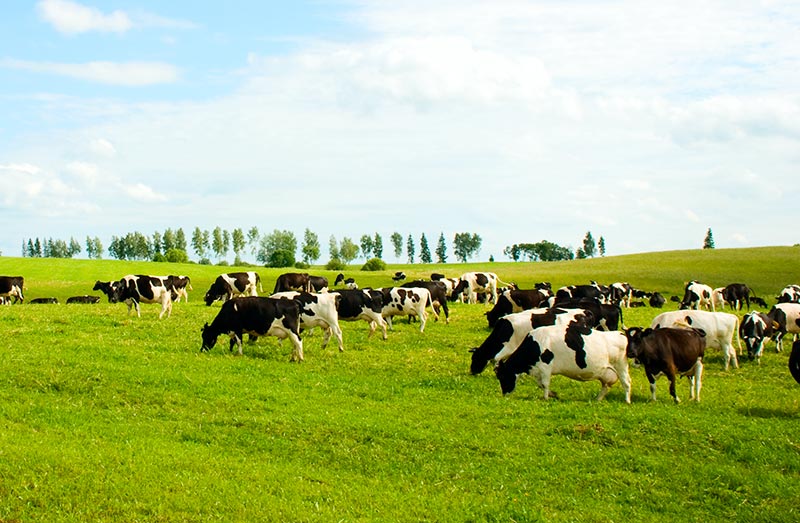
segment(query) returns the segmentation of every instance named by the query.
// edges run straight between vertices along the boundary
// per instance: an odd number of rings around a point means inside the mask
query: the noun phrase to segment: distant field
[[[515,392],[504,398],[490,369],[477,377],[468,375],[469,352],[489,334],[481,305],[453,304],[450,324],[429,322],[426,333],[400,319],[386,341],[368,337],[365,322],[343,323],[345,352],[320,348],[320,332],[304,335],[306,363],[289,363],[291,345],[271,338],[245,345],[244,356],[230,355],[223,337],[211,353],[200,353],[200,330],[220,309],[203,305],[202,296],[217,275],[240,268],[99,260],[55,260],[0,257],[0,274],[26,276],[25,299],[91,294],[94,281],[116,279],[126,274],[189,274],[194,286],[189,303],[175,304],[171,319],[157,320],[158,306],[142,305],[142,317],[128,316],[123,304],[3,306],[0,314],[0,521],[609,521],[792,522],[800,520],[800,389],[787,372],[787,352],[777,354],[770,342],[760,366],[741,358],[741,368],[724,372],[719,351],[708,351],[701,403],[672,404],[665,381],[659,381],[658,402],[651,404],[644,371],[633,367],[633,404],[625,404],[618,384],[603,403],[593,402],[600,385],[554,377],[552,387],[561,398],[545,402],[532,379],[522,379]],[[555,285],[622,281],[666,295],[681,295],[684,282],[695,278],[715,287],[743,281],[771,303],[783,285],[800,282],[800,247],[772,247],[654,253],[555,263],[492,263],[392,266],[385,272],[361,273],[357,266],[343,272],[363,286],[388,286],[395,270],[427,279],[432,271],[457,276],[469,270],[489,270],[524,287],[546,280]],[[648,324],[658,310],[643,308],[624,311],[627,326]],[[268,294],[282,269],[249,268],[258,271]],[[309,272],[333,279],[337,273],[313,268]],[[689,383],[682,379],[678,389],[686,401]]]

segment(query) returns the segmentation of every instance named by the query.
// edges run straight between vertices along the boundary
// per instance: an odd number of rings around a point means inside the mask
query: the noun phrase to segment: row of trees
[[[70,238],[69,242],[59,239],[54,240],[53,238],[42,239],[38,238],[33,239],[23,240],[22,245],[22,257],[51,258],[71,258],[82,252],[81,244],[74,238]],[[101,254],[103,248],[99,238],[94,238],[86,237],[86,250],[90,258],[99,257],[94,255],[99,251]]]
[[[574,253],[570,247],[565,247],[546,240],[535,243],[526,243],[514,244],[505,248],[503,254],[507,256],[514,261],[519,261],[523,260],[532,261],[560,261],[593,257],[599,253],[601,257],[605,255],[605,241],[602,235],[596,243],[590,231],[588,231],[583,239],[582,246],[577,249]]]

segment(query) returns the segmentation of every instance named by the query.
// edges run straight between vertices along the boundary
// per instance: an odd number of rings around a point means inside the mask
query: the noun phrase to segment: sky
[[[484,241],[475,261],[504,260],[503,247],[546,240],[578,249],[586,232],[604,238],[607,255],[700,248],[710,227],[718,249],[800,243],[794,224],[800,222],[800,6],[796,1],[682,0],[659,2],[596,0],[406,0],[230,1],[21,0],[4,3],[0,29],[0,252],[18,257],[25,238],[99,238],[107,248],[111,237],[181,228],[189,235],[194,228],[291,230],[301,242],[305,228],[317,233],[326,252],[329,237],[357,239],[378,232],[384,239],[384,258],[393,263],[389,237],[394,231],[417,240],[424,232],[432,251],[443,233],[453,262],[452,237],[459,232],[478,233]]]

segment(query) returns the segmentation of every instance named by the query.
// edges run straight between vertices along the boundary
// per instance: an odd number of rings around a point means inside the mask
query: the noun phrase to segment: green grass
[[[116,279],[127,273],[188,274],[195,285],[188,303],[175,304],[171,318],[158,321],[158,306],[142,305],[142,317],[128,316],[122,304],[0,307],[0,520],[35,521],[703,521],[798,521],[800,387],[789,377],[786,352],[777,355],[771,342],[760,366],[743,360],[740,369],[724,372],[718,350],[707,353],[702,402],[673,405],[665,381],[659,381],[658,402],[650,404],[648,384],[641,369],[633,369],[633,403],[626,406],[618,384],[602,404],[592,401],[600,385],[554,377],[552,385],[562,399],[545,403],[532,379],[522,379],[515,392],[503,398],[492,372],[468,376],[469,349],[487,337],[483,306],[454,304],[450,325],[430,322],[425,333],[399,319],[387,342],[368,336],[365,322],[343,323],[346,352],[320,348],[320,332],[304,336],[305,364],[290,364],[291,345],[268,338],[246,345],[243,358],[229,353],[223,337],[211,353],[200,353],[200,327],[220,309],[202,304],[202,296],[215,276],[235,268],[129,262],[0,258],[0,274],[26,276],[26,298],[90,294],[94,280]],[[679,295],[685,281],[695,278],[715,286],[742,280],[770,301],[785,284],[800,282],[799,248],[666,252],[561,263],[402,265],[381,273],[344,272],[362,285],[387,286],[395,269],[426,278],[434,271],[454,276],[473,269],[494,270],[504,281],[570,283],[628,281],[641,288]],[[646,325],[656,312],[650,308],[626,310],[626,325]],[[258,269],[268,292],[281,270]],[[678,391],[687,399],[688,382],[681,380]]]

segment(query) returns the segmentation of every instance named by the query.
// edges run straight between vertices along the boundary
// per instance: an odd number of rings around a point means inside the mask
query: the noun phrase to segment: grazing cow
[[[597,328],[603,330],[618,330],[621,325],[624,329],[624,325],[621,306],[602,303],[595,299],[584,298],[582,299],[573,299],[560,301],[556,299],[553,305],[564,308],[579,308],[587,310],[592,313],[593,319],[592,325]]]
[[[311,290],[310,278],[308,273],[296,273],[295,272],[282,274],[277,278],[273,294],[280,292],[291,291],[301,291],[310,292]]]
[[[768,315],[771,320],[776,324],[773,326],[777,352],[782,352],[782,340],[787,333],[791,333],[796,337],[800,332],[800,304],[794,303],[779,303],[772,307]]]
[[[370,330],[368,337],[373,334],[377,326],[380,326],[383,332],[383,339],[387,340],[387,324],[382,315],[382,293],[368,289],[359,290],[353,289],[346,289],[340,290],[332,290],[331,294],[338,294],[341,298],[338,303],[338,319],[344,321],[350,321],[363,320],[368,322],[370,326]]]
[[[170,275],[162,278],[167,288],[172,290],[174,303],[180,302],[181,297],[188,303],[188,290],[193,290],[189,276],[179,275]]]
[[[140,303],[156,303],[161,304],[162,309],[159,315],[159,319],[163,318],[164,314],[171,317],[172,303],[172,289],[168,289],[162,277],[142,275],[128,275],[119,280],[119,285],[115,288],[115,292],[113,302],[125,302],[128,306],[128,314],[130,314],[132,307],[136,309],[137,317],[140,317]]]
[[[496,305],[498,300],[497,287],[498,282],[508,286],[509,284],[500,280],[495,273],[487,272],[469,272],[461,275],[459,283],[454,290],[453,293],[457,295],[462,292],[466,291],[468,303],[476,303],[478,293],[485,293],[490,296],[494,305]]]
[[[779,295],[776,299],[777,303],[800,303],[800,285],[790,284],[792,285],[788,285],[782,289]]]
[[[339,325],[337,307],[342,296],[332,293],[312,293],[293,291],[288,291],[271,295],[272,298],[294,299],[299,304],[299,313],[300,329],[310,329],[314,327],[321,327],[324,333],[322,348],[326,347],[332,334],[337,340],[340,352],[344,351],[342,336],[342,331]]]
[[[249,334],[251,340],[264,335],[276,336],[280,339],[288,338],[293,345],[292,361],[303,361],[303,346],[299,334],[299,304],[294,300],[250,296],[233,298],[225,302],[211,324],[206,323],[202,329],[202,341],[201,352],[213,349],[219,335],[227,333],[230,337],[230,351],[237,344],[239,355],[242,355],[244,333]]]
[[[633,288],[628,282],[616,282],[611,284],[610,289],[610,303],[627,307],[630,307],[630,303],[633,296]]]
[[[355,282],[354,278],[345,278],[343,274],[339,273],[335,279],[334,286],[335,286],[341,283],[344,284],[345,288],[353,290],[354,289],[358,289],[358,286]]]
[[[643,365],[650,385],[651,401],[656,401],[656,378],[663,373],[670,381],[670,394],[676,403],[680,402],[676,389],[676,377],[681,376],[688,376],[690,381],[690,398],[699,402],[703,367],[702,361],[705,348],[705,333],[699,329],[674,328],[646,329],[634,327],[624,331],[627,338],[627,355]]]
[[[427,304],[432,302],[430,293],[428,289],[419,287],[409,288],[399,288],[394,287],[379,289],[382,293],[382,315],[387,321],[389,329],[393,331],[392,316],[418,316],[420,319],[420,332],[424,332],[424,328],[427,320],[428,315],[426,309]]]
[[[680,305],[680,309],[693,309],[698,310],[702,306],[713,311],[715,310],[712,298],[713,289],[709,286],[701,283],[694,279],[686,284],[684,296]]]
[[[311,292],[316,293],[324,293],[328,292],[329,288],[328,283],[328,279],[323,276],[317,276],[309,275],[309,281]]]
[[[599,288],[594,285],[571,285],[559,288],[556,292],[555,297],[555,302],[574,300],[586,298],[592,299],[602,303],[604,298]]]
[[[48,297],[44,298],[36,298],[29,301],[29,304],[57,304],[59,303],[57,298],[53,297]]]
[[[449,324],[449,310],[447,302],[447,289],[445,284],[440,281],[435,281],[415,280],[417,281],[408,282],[401,285],[402,288],[424,288],[429,291],[431,298],[431,304],[435,314],[436,319],[438,322],[439,310],[443,310],[446,319],[445,323]]]
[[[485,313],[490,328],[494,327],[498,319],[508,314],[519,312],[536,308],[545,302],[552,295],[549,291],[537,289],[531,290],[511,290],[501,293],[495,306],[489,311]]]
[[[792,376],[799,385],[800,383],[800,340],[793,342],[792,350],[789,359],[788,365]]]
[[[729,303],[731,307],[737,310],[741,310],[744,302],[749,310],[750,306],[750,295],[752,291],[746,284],[740,283],[731,283],[722,289],[722,294],[725,302]]]
[[[102,282],[98,280],[94,285],[92,290],[96,291],[100,291],[106,295],[109,303],[115,303],[115,297],[117,293],[117,289],[120,285],[119,281]]]
[[[406,275],[401,271],[397,271],[392,278],[392,280],[398,282],[406,279]]]
[[[503,316],[495,324],[491,333],[479,347],[470,349],[471,359],[470,372],[474,375],[481,373],[490,361],[496,358],[498,354],[512,352],[516,349],[530,331],[539,327],[565,324],[582,317],[582,321],[592,321],[591,314],[582,309],[567,309],[556,307],[548,309],[542,308],[528,310]]]
[[[762,298],[756,296],[752,296],[751,295],[750,300],[754,305],[757,305],[763,308],[767,308],[769,307],[765,300]]]
[[[461,280],[457,278],[450,278],[446,277],[442,274],[436,273],[431,273],[431,281],[436,281],[441,282],[445,285],[446,291],[447,300],[451,301],[455,301],[463,296],[463,294],[460,290],[458,294],[455,293],[455,290],[458,286]]]
[[[67,304],[95,304],[100,301],[100,297],[96,296],[86,295],[81,296],[75,296],[69,297],[66,301]]]
[[[591,286],[594,286],[599,292],[601,297],[600,298],[601,303],[611,303],[611,289],[609,286],[598,284],[598,281],[591,280],[590,282]]]
[[[712,303],[715,309],[719,309],[724,310],[726,303],[724,295],[725,287],[720,287],[712,289]]]
[[[14,298],[14,301],[24,302],[23,290],[24,284],[24,277],[20,276],[0,276],[0,298],[7,298],[10,304],[10,299]]]
[[[657,308],[663,308],[666,301],[663,295],[662,296],[659,292],[655,292],[650,295],[649,299],[649,303],[650,307]]]
[[[624,390],[626,404],[631,402],[631,382],[626,354],[627,340],[625,334],[619,331],[611,332],[596,331],[583,321],[573,321],[565,326],[547,326],[530,331],[518,348],[509,354],[498,355],[495,374],[500,383],[503,395],[514,391],[518,374],[529,374],[535,377],[539,386],[543,391],[545,400],[556,394],[550,392],[550,383],[552,375],[562,375],[578,381],[599,380],[602,386],[596,400],[603,400],[613,383],[620,381]]]
[[[729,362],[733,361],[734,367],[738,368],[737,352],[733,346],[733,335],[738,335],[739,325],[739,320],[736,315],[722,312],[713,312],[694,310],[679,310],[661,313],[652,320],[650,327],[654,329],[670,327],[677,327],[681,328],[690,327],[702,330],[706,333],[706,347],[717,346],[723,353],[725,370],[729,369]],[[738,345],[741,350],[741,343],[737,336]]]
[[[757,311],[753,311],[745,314],[740,323],[739,330],[739,338],[744,341],[747,351],[749,359],[756,359],[760,364],[760,358],[762,354],[764,341],[772,337],[777,324],[769,315]]]
[[[250,271],[251,272],[239,272],[223,274],[219,275],[206,293],[204,300],[207,306],[218,300],[226,301],[238,296],[257,296],[257,289],[263,292],[261,285],[261,280],[258,273]]]

